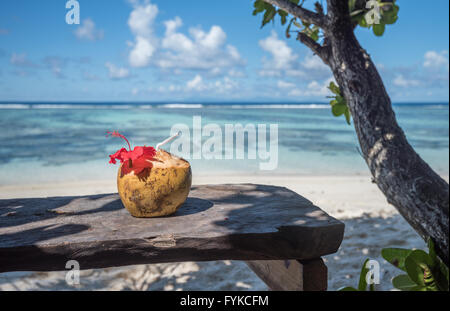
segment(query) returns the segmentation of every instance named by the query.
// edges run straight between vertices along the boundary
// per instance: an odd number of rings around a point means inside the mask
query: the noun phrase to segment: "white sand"
[[[362,262],[367,258],[379,260],[381,268],[381,283],[377,289],[384,290],[391,290],[391,278],[401,272],[384,261],[380,255],[381,249],[387,247],[426,248],[425,243],[387,201],[369,176],[325,177],[259,176],[201,176],[194,179],[194,184],[233,183],[249,183],[269,184],[287,187],[306,197],[331,215],[343,221],[346,226],[344,240],[338,252],[324,258],[329,270],[329,290],[335,290],[343,286],[356,286]],[[235,261],[222,261],[218,262],[197,262],[145,265],[83,271],[81,275],[81,283],[77,288],[66,285],[64,272],[38,273],[24,272],[0,274],[0,290],[52,290],[59,289],[70,290],[74,289],[93,290],[263,290],[267,289],[264,283],[248,269],[244,263]],[[0,186],[0,199],[26,197],[38,197],[93,194],[116,192],[115,181],[92,181],[67,183],[11,186]]]

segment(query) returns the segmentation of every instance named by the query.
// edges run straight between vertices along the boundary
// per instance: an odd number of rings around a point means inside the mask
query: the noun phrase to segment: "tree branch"
[[[324,14],[316,13],[312,11],[306,9],[293,3],[288,0],[262,0],[265,2],[276,6],[290,14],[301,19],[301,20],[311,24],[314,24],[321,28],[325,31],[326,23],[326,17]]]
[[[329,46],[327,45],[322,46],[311,38],[306,34],[301,32],[299,32],[297,38],[298,40],[313,51],[313,53],[320,57],[325,64],[329,65]]]

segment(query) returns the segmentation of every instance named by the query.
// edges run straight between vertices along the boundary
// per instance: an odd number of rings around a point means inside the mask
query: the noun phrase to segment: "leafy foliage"
[[[375,0],[349,0],[349,5],[350,15],[355,24],[365,28],[371,28],[376,36],[381,36],[385,33],[386,25],[392,25],[398,20],[399,6],[397,5],[395,0],[391,1]]]
[[[272,5],[263,1],[264,0],[256,0],[254,3],[254,8],[253,15],[256,15],[260,13],[264,12],[263,17],[261,28],[263,27],[270,22],[274,22],[274,19],[277,14],[280,16],[281,22],[282,25],[286,24],[288,15],[288,13],[283,10],[278,9],[278,10]],[[295,1],[291,1],[293,2],[297,4],[298,4],[299,0]]]
[[[277,9],[272,5],[261,0],[256,0],[254,3],[254,7],[253,16],[263,12],[263,17],[261,27],[262,28],[270,22],[275,22],[276,15],[280,16],[280,21],[283,26],[287,23],[289,15],[285,10]],[[290,34],[292,25],[294,25],[299,29],[295,30],[295,31],[304,33],[315,41],[319,40],[320,29],[318,26],[310,24],[293,17],[290,20],[286,29],[286,37],[289,38],[292,36]],[[304,1],[300,2],[299,0],[288,0],[297,5],[302,6]]]
[[[372,29],[376,36],[383,36],[387,25],[395,24],[398,19],[399,7],[396,3],[396,0],[348,0],[351,19],[354,21],[355,25],[365,28]],[[261,27],[262,28],[270,22],[274,22],[277,15],[280,17],[280,21],[282,25],[286,24],[289,18],[289,14],[285,10],[278,9],[271,4],[267,3],[262,0],[255,0],[253,14],[255,16],[263,12],[263,17]],[[286,30],[287,37],[290,38],[290,30],[293,23],[299,28],[296,31],[305,33],[316,42],[319,38],[320,30],[318,26],[306,23],[293,17],[290,21]],[[299,6],[303,6],[304,0],[288,0]]]
[[[413,250],[394,248],[383,249],[382,254],[383,258],[398,268],[407,273],[397,276],[392,280],[394,287],[401,290],[420,291],[449,291],[449,272],[448,268],[436,255],[433,241],[429,238],[428,243],[429,252],[427,253],[421,250]]]
[[[436,255],[433,241],[429,238],[428,243],[429,253],[422,250],[416,250],[396,248],[386,248],[382,250],[381,254],[384,259],[399,269],[407,273],[396,276],[392,279],[392,283],[395,288],[404,291],[449,291],[449,272],[448,268]],[[366,277],[368,270],[366,266],[369,259],[366,259],[361,270],[360,278],[358,288],[348,287],[341,288],[340,291],[367,291],[367,286]],[[374,290],[373,286],[369,286],[369,290]]]
[[[348,124],[350,125],[351,123],[351,115],[346,101],[342,94],[340,89],[334,82],[330,82],[330,84],[328,87],[330,91],[334,94],[334,96],[330,96],[327,98],[332,98],[330,104],[332,108],[332,114],[337,117],[344,115]]]

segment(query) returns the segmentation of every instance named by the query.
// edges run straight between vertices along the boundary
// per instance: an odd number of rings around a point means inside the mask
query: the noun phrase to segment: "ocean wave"
[[[30,105],[26,104],[0,104],[0,109],[30,109]]]
[[[117,103],[35,103],[0,103],[0,109],[113,109],[159,109],[213,109],[330,109],[329,104],[323,103],[300,104],[266,103],[209,103],[141,103],[129,103],[125,104]],[[422,107],[426,109],[443,109],[448,108],[448,104],[443,104],[438,103],[434,104],[394,104],[393,106],[397,108]]]
[[[32,109],[93,109],[108,108],[108,106],[102,105],[103,106],[98,105],[94,105],[74,104],[34,104],[30,105],[31,110]]]
[[[196,109],[200,108],[204,108],[205,107],[201,104],[186,104],[178,103],[174,103],[172,104],[168,104],[158,105],[155,107],[162,108],[196,108]]]
[[[281,109],[329,109],[329,105],[321,104],[262,104],[258,105],[252,104],[248,104],[250,105],[231,105],[232,110],[233,109]],[[216,106],[220,108],[224,106]]]

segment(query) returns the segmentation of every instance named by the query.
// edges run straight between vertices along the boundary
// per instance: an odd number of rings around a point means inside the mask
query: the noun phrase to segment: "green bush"
[[[404,291],[449,291],[449,269],[436,255],[433,241],[429,238],[428,243],[429,253],[422,250],[416,250],[397,248],[388,248],[382,249],[381,255],[385,260],[406,273],[397,276],[393,278],[392,283],[395,288]],[[345,287],[338,290],[342,291],[366,291],[368,287],[366,280],[366,276],[368,272],[367,263],[369,259],[366,259],[362,268],[359,281],[358,288],[350,287]],[[374,284],[369,284],[369,290],[374,291]]]

